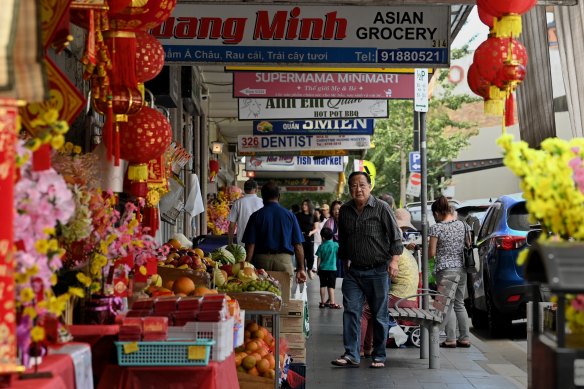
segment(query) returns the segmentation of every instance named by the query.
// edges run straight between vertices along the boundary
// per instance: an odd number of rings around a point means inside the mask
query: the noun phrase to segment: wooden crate
[[[274,380],[267,378],[263,377],[253,376],[244,372],[237,372],[238,380],[239,381],[240,389],[274,389]]]

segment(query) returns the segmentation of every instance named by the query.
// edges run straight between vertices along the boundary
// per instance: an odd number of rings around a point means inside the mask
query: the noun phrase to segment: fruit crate
[[[201,339],[191,342],[115,342],[117,350],[118,364],[121,366],[207,366],[209,361],[210,352],[212,345],[216,342],[206,339]]]
[[[169,327],[168,335],[168,339],[174,341],[186,341],[200,339],[214,340],[215,344],[211,346],[210,360],[219,362],[224,360],[233,352],[234,346],[234,319],[230,318],[226,320],[218,322],[190,322],[181,327]]]

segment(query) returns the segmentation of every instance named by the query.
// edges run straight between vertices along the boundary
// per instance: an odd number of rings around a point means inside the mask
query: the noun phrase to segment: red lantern
[[[114,15],[110,18],[110,28],[117,30],[133,30],[131,31],[141,30],[146,31],[155,27],[164,22],[172,13],[176,5],[177,0],[149,0],[134,6],[132,3],[118,14]]]
[[[472,92],[486,100],[489,99],[489,91],[490,83],[480,76],[475,64],[471,64],[468,70],[467,75],[467,79],[468,85]]]
[[[481,22],[489,27],[489,30],[493,29],[495,20],[497,18],[491,14],[483,7],[477,7],[479,19],[481,20]]]
[[[502,38],[490,37],[485,41],[476,49],[473,60],[477,67],[479,74],[492,85],[501,88],[505,89],[505,81],[499,79],[500,69],[507,63],[517,64],[525,67],[527,63],[527,53],[525,47],[517,40],[510,38]],[[496,92],[491,89],[491,98]]]
[[[497,18],[496,22],[494,23],[493,30],[497,37],[502,37],[519,36],[522,31],[522,26],[521,15],[527,12],[536,4],[536,0],[477,0],[477,6],[479,10],[479,14],[485,12]]]
[[[219,161],[215,160],[210,160],[209,163],[209,182],[213,183],[216,179],[218,173],[220,169]]]
[[[154,37],[146,32],[141,31],[136,33],[137,42],[136,61],[136,77],[137,81],[143,83],[152,79],[158,75],[163,68],[165,55],[164,50],[160,42]]]

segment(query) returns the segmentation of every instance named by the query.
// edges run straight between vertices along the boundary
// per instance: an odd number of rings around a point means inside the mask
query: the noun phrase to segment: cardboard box
[[[285,333],[281,332],[280,334],[280,338],[286,340],[289,348],[293,348],[298,349],[305,348],[306,344],[306,339],[304,333],[300,332],[289,333]]]
[[[291,286],[291,276],[287,272],[273,271],[268,271],[266,272],[280,283],[281,294],[282,302],[285,303],[290,300]]]
[[[300,317],[280,317],[280,333],[303,333],[303,326],[304,318]]]
[[[243,372],[237,372],[238,379],[240,387],[240,389],[274,389],[274,380],[265,377],[253,376],[247,373]]]
[[[304,348],[290,348],[287,353],[292,357],[294,363],[306,363],[306,349]]]
[[[287,316],[304,317],[304,306],[305,302],[302,300],[292,300],[292,299],[282,304],[281,315],[283,316]]]

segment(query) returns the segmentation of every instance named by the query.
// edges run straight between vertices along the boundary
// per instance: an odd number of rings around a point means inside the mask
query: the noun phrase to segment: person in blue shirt
[[[247,251],[246,261],[251,262],[255,267],[270,271],[285,271],[292,277],[295,273],[292,263],[292,255],[295,254],[297,266],[296,273],[296,281],[303,284],[306,280],[303,246],[304,239],[297,219],[293,213],[279,204],[280,193],[279,188],[272,180],[262,186],[261,191],[264,207],[251,214],[242,239]]]
[[[336,282],[337,262],[338,243],[333,241],[333,231],[329,228],[323,227],[320,233],[323,242],[318,248],[316,254],[318,258],[318,274],[320,281],[320,291],[321,301],[318,308],[323,308],[328,307],[332,309],[340,309],[343,307],[335,303],[334,291]],[[325,302],[325,298],[328,289],[329,302]]]

